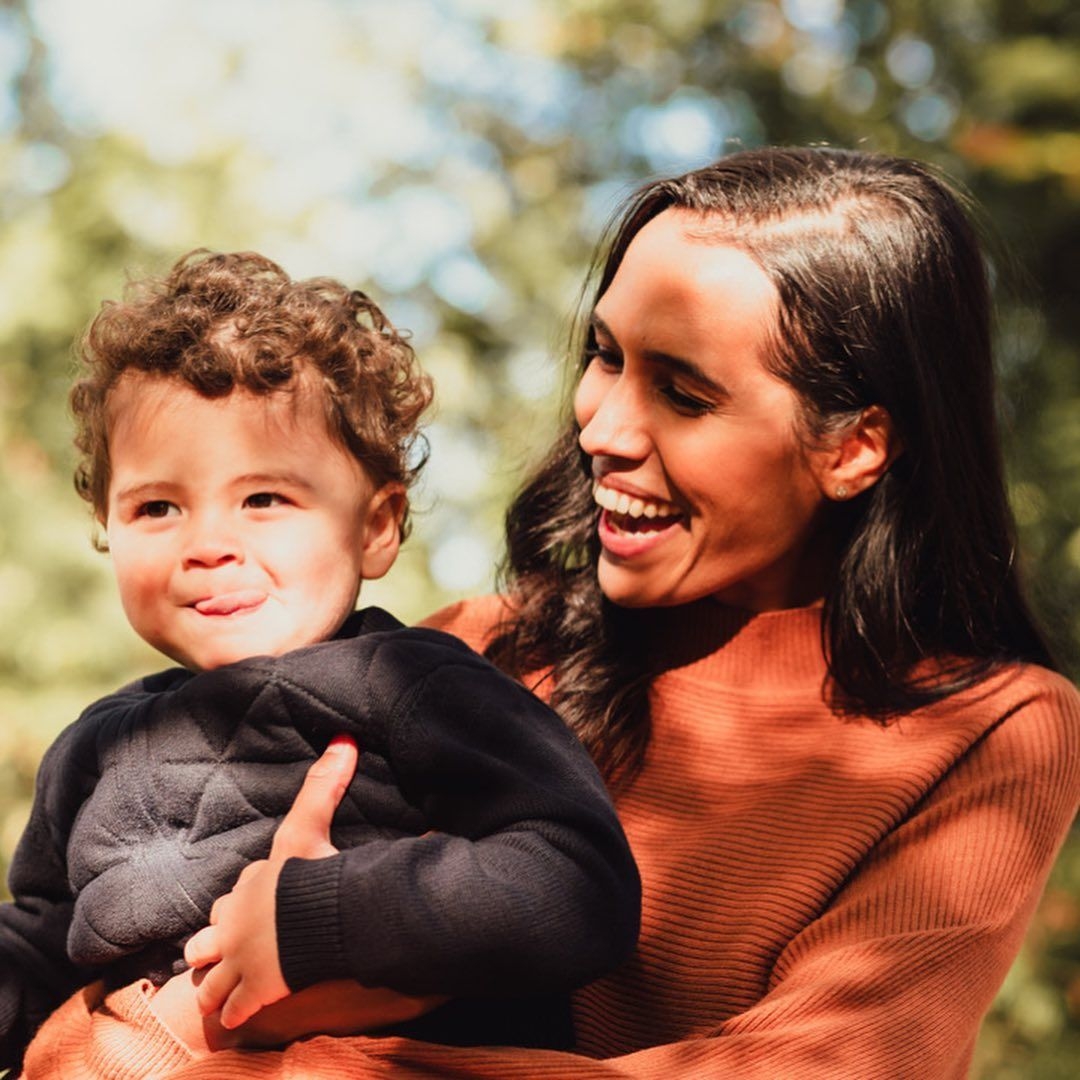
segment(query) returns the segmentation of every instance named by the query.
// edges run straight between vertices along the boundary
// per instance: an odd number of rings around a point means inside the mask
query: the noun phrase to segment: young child
[[[639,912],[637,869],[599,777],[581,746],[548,708],[457,640],[434,630],[408,629],[377,608],[354,613],[361,582],[388,571],[407,528],[407,488],[419,467],[416,424],[431,395],[410,348],[369,299],[326,278],[297,283],[259,255],[192,252],[165,279],[133,286],[125,302],[104,305],[82,343],[83,376],[71,394],[82,456],[75,482],[104,530],[125,613],[136,632],[181,667],[142,679],[90,707],[50,748],[41,766],[32,814],[9,873],[15,903],[0,906],[0,1065],[17,1068],[36,1027],[79,987],[101,980],[78,1007],[90,1013],[109,991],[137,983],[146,997],[184,967],[183,948],[248,863],[264,858],[308,768],[338,732],[356,737],[362,762],[333,820],[336,855],[286,861],[276,881],[270,938],[281,987],[261,990],[260,1004],[316,983],[345,977],[371,987],[460,999],[411,1024],[409,1033],[445,1041],[561,1043],[567,1039],[565,993],[625,959],[635,942]],[[160,1056],[162,1031],[130,1032]]]

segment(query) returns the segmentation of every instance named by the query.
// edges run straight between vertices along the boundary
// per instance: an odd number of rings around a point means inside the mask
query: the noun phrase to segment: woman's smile
[[[673,504],[667,501],[616,490],[599,481],[593,487],[594,500],[602,509],[599,525],[599,538],[606,553],[615,558],[629,559],[642,554],[660,544],[678,528],[683,516]]]

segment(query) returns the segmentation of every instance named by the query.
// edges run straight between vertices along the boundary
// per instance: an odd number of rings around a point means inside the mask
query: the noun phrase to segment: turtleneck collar
[[[704,678],[723,680],[729,686],[773,684],[777,687],[821,687],[826,671],[822,640],[822,604],[759,613],[727,606],[709,598],[695,603],[641,613],[649,621],[658,675],[685,668]]]

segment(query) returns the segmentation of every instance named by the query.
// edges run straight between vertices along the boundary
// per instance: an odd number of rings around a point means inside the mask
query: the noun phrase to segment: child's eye
[[[174,504],[166,500],[151,500],[139,505],[135,514],[136,518],[144,517],[156,519],[164,518],[179,512],[179,508]]]
[[[677,411],[690,416],[700,416],[711,411],[714,407],[712,403],[694,395],[687,394],[670,383],[659,388],[661,393]]]
[[[279,505],[285,505],[287,501],[284,496],[271,492],[259,492],[248,495],[244,501],[244,507],[255,509],[267,509]]]

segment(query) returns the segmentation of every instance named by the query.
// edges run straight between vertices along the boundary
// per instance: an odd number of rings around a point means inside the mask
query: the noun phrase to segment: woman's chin
[[[598,581],[601,591],[606,599],[617,606],[630,609],[664,606],[668,606],[679,601],[665,598],[663,590],[657,588],[655,584],[640,580],[640,576],[628,572],[625,567],[610,564],[602,556],[598,569]]]

